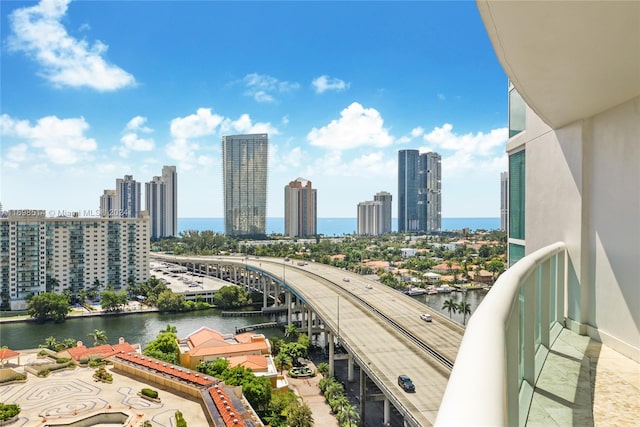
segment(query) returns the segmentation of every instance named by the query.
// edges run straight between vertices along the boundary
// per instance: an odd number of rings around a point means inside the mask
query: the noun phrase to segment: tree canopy
[[[51,319],[57,322],[61,322],[64,321],[67,315],[71,310],[70,302],[67,296],[63,294],[57,294],[46,292],[30,298],[27,305],[27,313],[32,317],[40,321]]]

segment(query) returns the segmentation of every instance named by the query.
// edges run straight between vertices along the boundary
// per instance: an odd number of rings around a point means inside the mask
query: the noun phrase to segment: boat
[[[452,288],[448,285],[446,285],[446,284],[436,288],[437,291],[441,293],[448,293],[452,292]]]
[[[405,291],[406,294],[411,296],[422,295],[427,293],[427,290],[423,288],[415,287],[410,287],[409,289]]]

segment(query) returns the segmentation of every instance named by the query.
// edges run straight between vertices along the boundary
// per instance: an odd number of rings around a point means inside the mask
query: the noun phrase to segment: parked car
[[[350,279],[346,277],[345,276],[342,280],[346,282],[349,282],[350,280]]]
[[[430,322],[432,322],[432,316],[429,314],[423,313],[425,314],[421,314],[420,317],[423,321]]]
[[[415,386],[410,378],[406,375],[399,375],[398,380],[398,385],[400,385],[403,389],[404,390],[408,392],[415,392]]]

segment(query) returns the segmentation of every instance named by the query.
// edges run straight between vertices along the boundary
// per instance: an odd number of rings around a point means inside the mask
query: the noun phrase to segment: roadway
[[[325,325],[335,333],[339,330],[340,341],[354,357],[358,365],[378,387],[405,418],[407,424],[426,426],[434,423],[464,331],[463,327],[403,293],[354,273],[318,263],[309,262],[303,266],[297,266],[298,260],[286,262],[282,259],[245,257],[185,257],[165,256],[164,260],[174,262],[205,262],[230,264],[262,271],[279,280],[284,276],[286,285],[302,298],[307,305],[322,318]],[[405,374],[411,377],[416,387],[416,393],[406,393],[397,384],[398,374]],[[429,323],[419,319],[422,313],[432,314],[433,321]]]

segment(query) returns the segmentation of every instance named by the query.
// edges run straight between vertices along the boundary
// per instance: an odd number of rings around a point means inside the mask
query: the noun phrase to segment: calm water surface
[[[206,310],[195,312],[170,314],[150,313],[114,316],[104,316],[77,318],[71,318],[60,324],[50,323],[38,324],[31,322],[5,323],[0,324],[0,346],[6,346],[13,349],[21,349],[36,348],[50,336],[60,340],[71,338],[84,341],[88,346],[92,346],[92,340],[88,335],[97,329],[105,331],[110,343],[116,343],[119,337],[124,337],[128,343],[141,343],[143,347],[157,337],[158,333],[169,324],[177,327],[178,336],[185,336],[204,326],[211,328],[225,334],[234,334],[236,327],[251,325],[270,321],[269,317],[222,317],[220,310]],[[450,298],[457,302],[465,300],[470,304],[472,314],[487,293],[483,290],[476,290],[463,293],[453,292],[449,294],[421,295],[411,297],[448,316],[442,309],[444,301]],[[269,338],[283,335],[278,328],[259,330]],[[463,315],[451,313],[453,320],[462,323]]]

